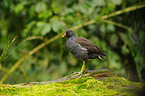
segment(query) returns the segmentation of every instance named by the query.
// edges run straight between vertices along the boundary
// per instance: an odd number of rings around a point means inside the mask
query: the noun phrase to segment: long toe
[[[78,78],[81,78],[83,73],[84,72],[78,72],[78,75],[76,75],[80,77]]]

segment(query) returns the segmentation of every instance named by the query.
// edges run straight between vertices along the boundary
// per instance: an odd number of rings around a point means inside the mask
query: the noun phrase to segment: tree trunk
[[[131,54],[127,54],[126,56],[122,58],[123,65],[125,69],[127,75],[127,79],[131,81],[139,81],[139,79],[138,74],[136,69],[136,65],[133,58]],[[129,62],[126,62],[127,61]]]

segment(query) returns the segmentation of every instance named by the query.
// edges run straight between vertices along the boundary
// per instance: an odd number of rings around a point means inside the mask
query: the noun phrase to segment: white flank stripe
[[[80,48],[83,50],[88,50],[85,48]]]

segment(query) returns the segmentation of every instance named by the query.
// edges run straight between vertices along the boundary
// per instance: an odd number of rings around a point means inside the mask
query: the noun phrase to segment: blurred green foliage
[[[2,78],[7,72],[15,63],[17,61],[35,47],[43,42],[72,27],[94,19],[98,21],[101,16],[108,14],[135,4],[140,2],[144,0],[135,0],[125,0],[127,1],[121,0],[30,0],[2,0],[0,4],[0,54],[6,51],[6,59],[4,60],[1,54],[2,59],[0,63],[0,78]],[[128,31],[111,24],[103,22],[96,21],[96,23],[87,26],[74,31],[77,36],[78,36],[87,38],[100,47],[107,55],[107,62],[102,61],[97,59],[89,61],[86,66],[88,70],[108,68],[114,71],[119,75],[127,77],[127,73],[126,64],[130,63],[130,57],[135,65],[141,81],[142,79],[142,71],[145,67],[144,65],[145,61],[145,54],[144,47],[145,41],[144,37],[145,35],[143,26],[145,25],[143,15],[141,16],[143,9],[132,12],[110,18],[109,20],[121,23],[130,27],[135,31],[134,33],[128,32]],[[44,47],[31,56],[20,65],[9,77],[4,83],[15,83],[37,81],[42,81],[56,79],[75,71],[79,71],[82,65],[82,61],[78,60],[71,54],[68,51],[65,44],[66,39],[59,38],[54,42]],[[40,35],[40,38],[29,40],[26,38],[31,37],[35,37]],[[139,17],[135,17],[137,13]],[[17,36],[16,40],[12,40]],[[3,51],[7,48],[9,48],[5,51]],[[6,47],[10,45],[10,47]],[[11,52],[11,54],[7,53]]]

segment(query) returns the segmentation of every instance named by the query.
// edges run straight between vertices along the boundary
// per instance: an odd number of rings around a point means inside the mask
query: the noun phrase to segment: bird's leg
[[[81,76],[83,72],[84,72],[85,68],[85,61],[83,61],[83,65],[81,69]]]
[[[85,70],[85,61],[83,61],[83,65],[80,72],[76,72],[71,75],[76,75],[72,77],[73,78],[75,78],[79,76],[79,78],[80,78]],[[74,74],[79,73],[77,75]]]
[[[77,76],[81,75],[79,76],[81,77],[85,69],[85,61],[83,61],[83,65],[81,69],[81,73],[80,71],[79,74]]]

